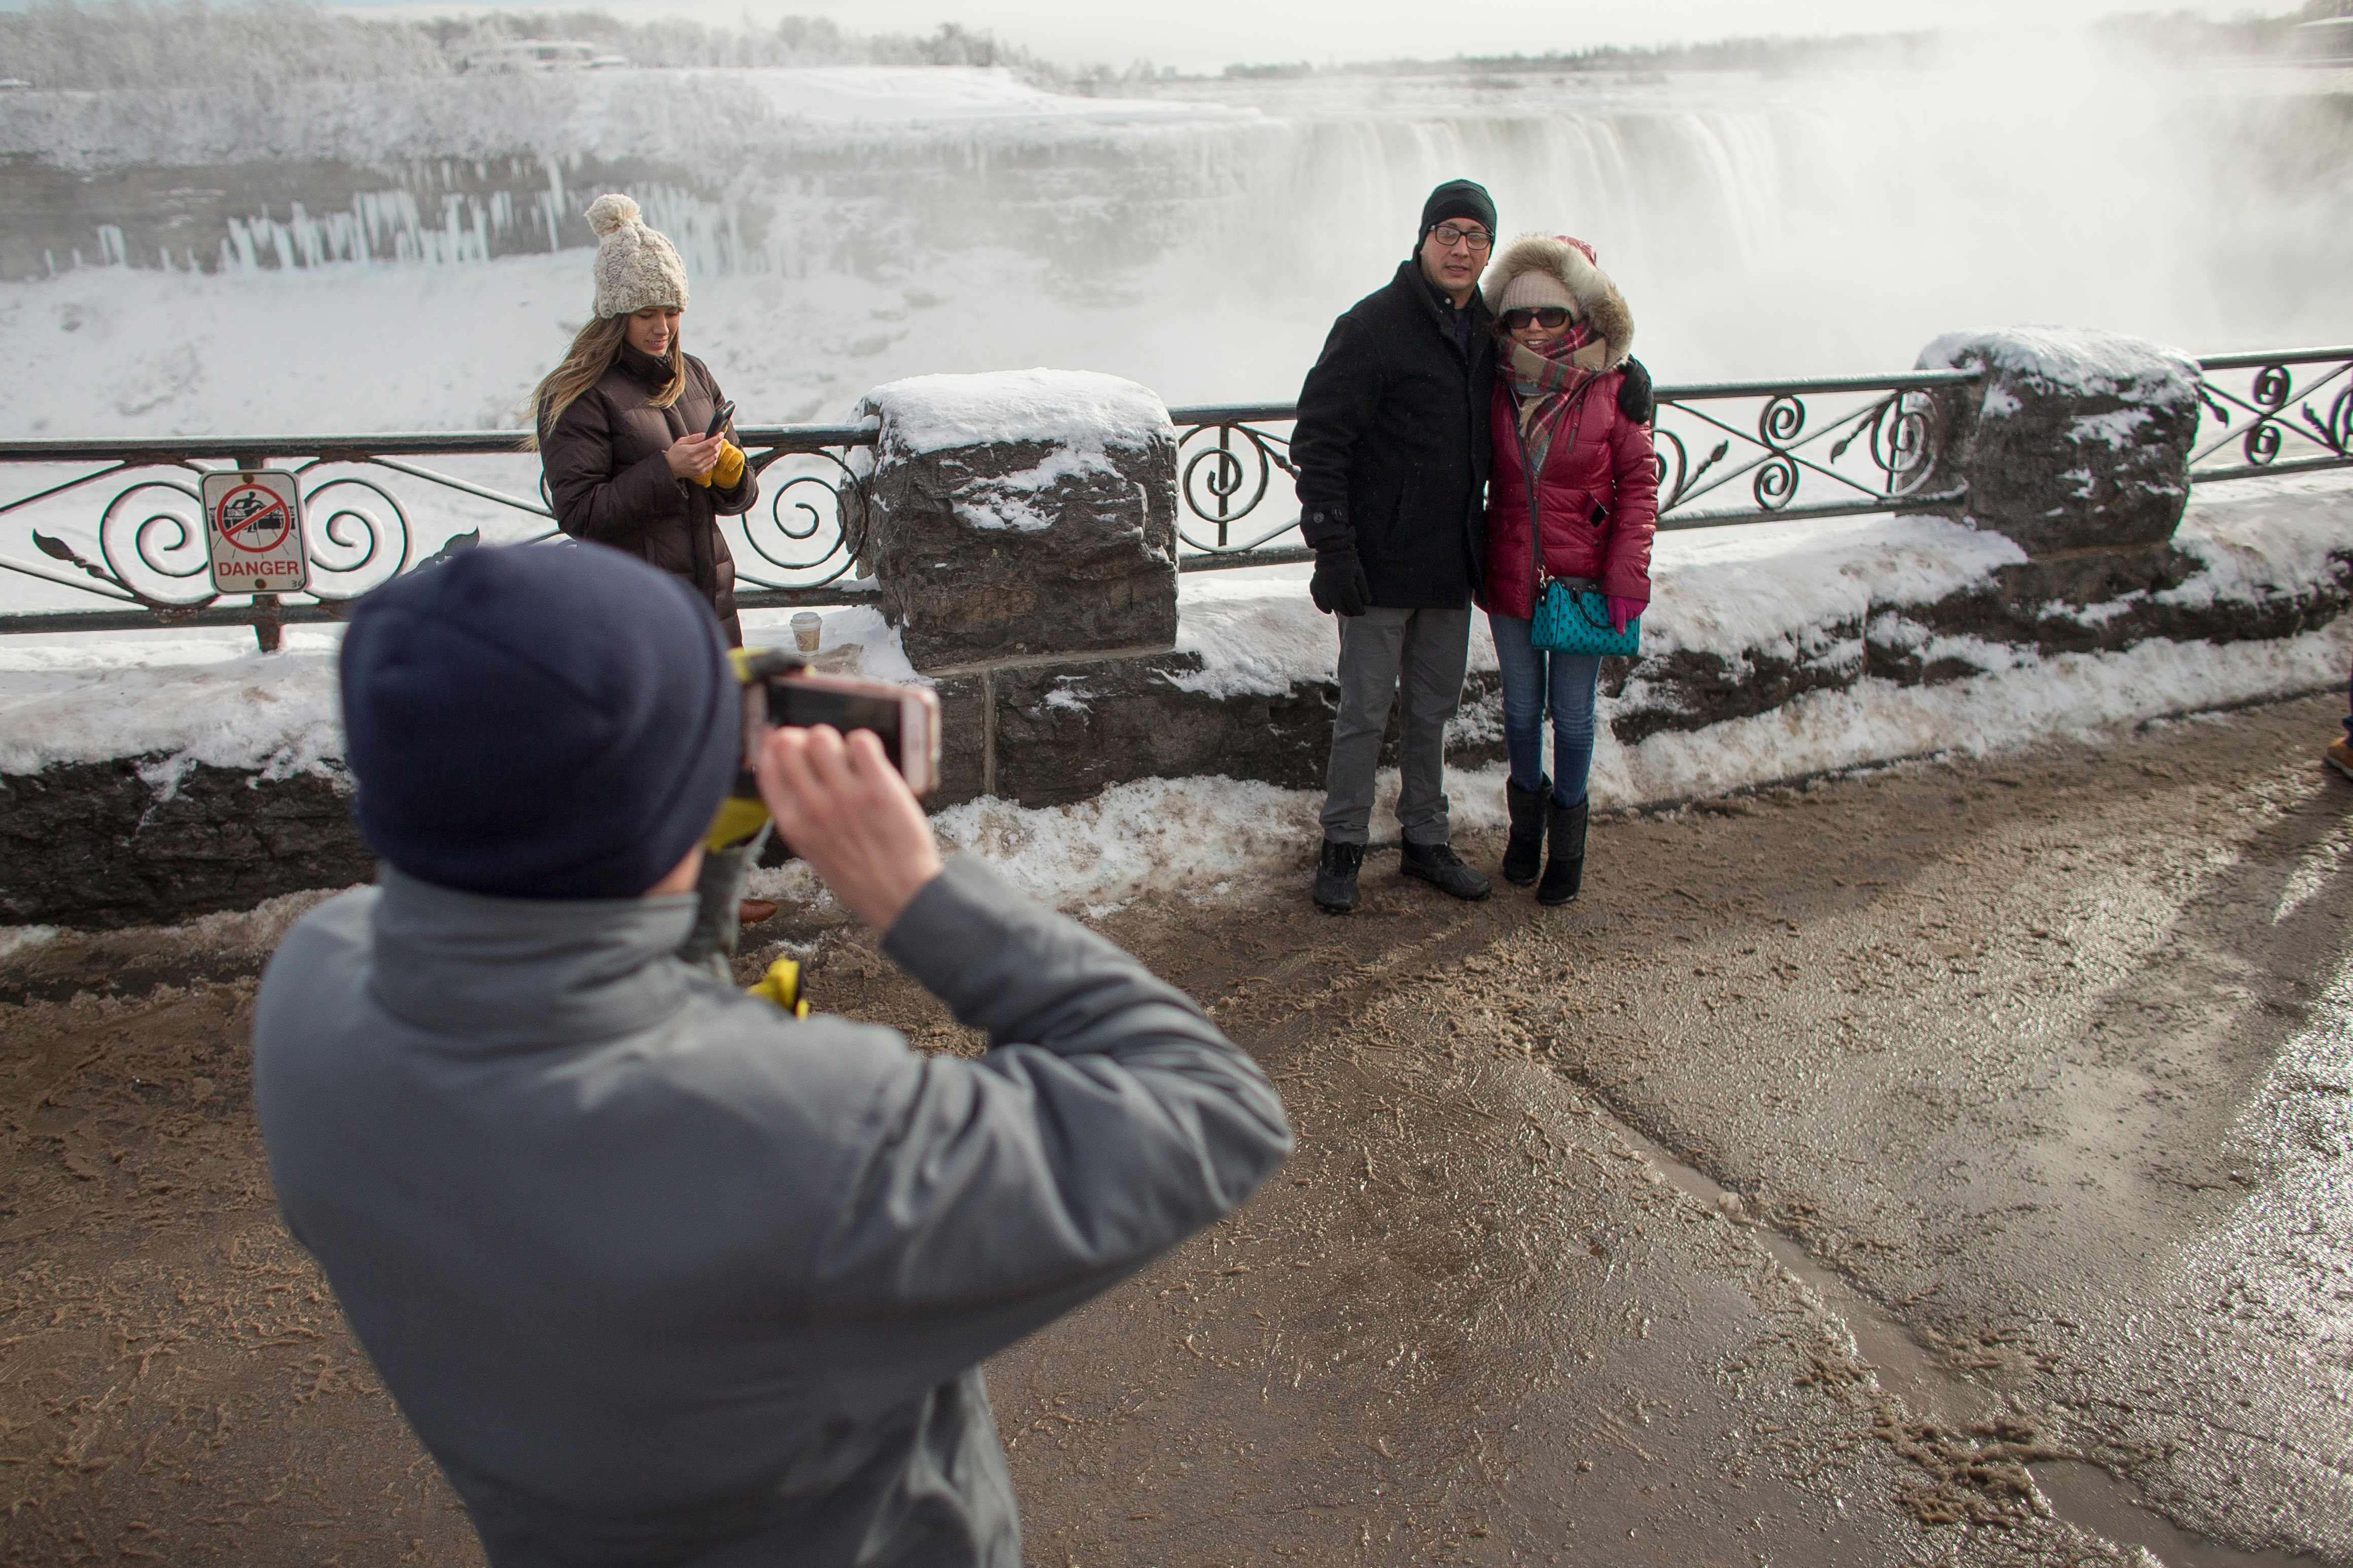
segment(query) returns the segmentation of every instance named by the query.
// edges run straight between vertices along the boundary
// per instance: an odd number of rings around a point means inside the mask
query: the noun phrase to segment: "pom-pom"
[[[585,214],[594,232],[600,237],[611,234],[624,226],[638,221],[640,215],[639,204],[625,195],[609,193],[594,201]]]

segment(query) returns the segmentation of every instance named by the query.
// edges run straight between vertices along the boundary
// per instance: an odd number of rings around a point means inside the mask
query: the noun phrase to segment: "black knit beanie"
[[[355,814],[363,839],[394,868],[430,884],[484,894],[545,900],[637,898],[662,879],[705,833],[742,758],[742,696],[712,610],[681,581],[607,546],[485,546],[390,584],[360,601],[343,643],[340,666],[348,763],[357,783]]]
[[[1455,179],[1434,187],[1422,210],[1420,228],[1416,237],[1416,249],[1432,228],[1451,218],[1466,217],[1479,221],[1492,237],[1496,231],[1496,211],[1493,200],[1482,185],[1467,179]]]

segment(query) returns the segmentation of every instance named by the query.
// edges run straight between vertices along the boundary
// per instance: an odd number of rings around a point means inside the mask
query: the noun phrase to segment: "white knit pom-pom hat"
[[[685,310],[688,301],[688,282],[682,260],[669,237],[642,223],[639,204],[623,194],[608,194],[595,199],[584,215],[599,238],[595,264],[595,313],[600,317],[623,315],[653,306]]]

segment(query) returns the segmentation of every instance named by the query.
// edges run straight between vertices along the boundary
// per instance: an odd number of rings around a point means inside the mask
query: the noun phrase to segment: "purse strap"
[[[1525,435],[1517,437],[1527,493],[1531,540],[1531,619],[1535,616],[1548,582],[1541,552],[1541,532],[1539,478],[1528,455]],[[1577,422],[1568,431],[1570,448],[1573,452],[1576,437],[1580,431],[1586,396],[1594,384],[1590,379],[1577,390],[1555,422],[1565,422],[1573,416]],[[1560,440],[1557,431],[1546,449],[1547,461]]]

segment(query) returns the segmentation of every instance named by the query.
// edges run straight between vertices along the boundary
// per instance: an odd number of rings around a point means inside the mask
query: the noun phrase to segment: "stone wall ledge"
[[[100,929],[162,923],[196,915],[248,908],[285,892],[355,884],[374,877],[375,860],[352,825],[346,778],[334,767],[285,776],[201,764],[179,773],[175,786],[162,794],[152,782],[164,758],[152,757],[54,765],[31,774],[0,774],[0,923],[53,924]]]
[[[2280,646],[2339,623],[2353,604],[2353,485],[2274,490],[2256,481],[2199,502],[2173,542],[1998,556],[1970,530],[1897,520],[1823,542],[1797,532],[1660,564],[1657,653],[1606,668],[1601,713],[1618,747],[1695,736],[1787,708],[1810,694],[2007,679],[2065,655],[2118,655],[2154,643]],[[944,786],[928,804],[941,810],[988,795],[1033,808],[1066,805],[1140,778],[1221,775],[1306,791],[1320,787],[1337,693],[1330,671],[1330,623],[1304,606],[1304,584],[1282,582],[1250,591],[1203,587],[1177,648],[1018,655],[934,673],[946,721]],[[271,769],[191,763],[168,752],[0,773],[0,922],[113,928],[244,908],[284,893],[364,881],[374,868],[348,817],[347,784],[325,739]],[[1500,760],[1500,700],[1493,671],[1473,669],[1449,748],[1457,767]],[[1843,584],[1778,620],[1755,618],[1756,605],[1798,604],[1804,584]],[[1701,612],[1745,590],[1757,596],[1709,631]],[[273,701],[315,730],[314,703]],[[1729,775],[1704,786],[1719,794],[1758,780]]]
[[[2200,573],[2204,563],[2168,545],[2074,552],[1995,569],[1993,581],[1925,604],[1893,605],[1811,626],[1799,644],[1785,649],[1749,649],[1737,656],[1681,650],[1604,668],[1611,734],[1627,745],[1666,731],[1689,731],[1771,710],[1811,691],[1849,688],[1868,678],[1901,685],[1942,684],[2008,668],[2022,656],[2115,653],[2153,639],[2224,643],[2286,638],[2324,628],[2353,606],[2353,542],[2329,553],[2327,574],[2300,589],[2272,591],[2245,598],[2168,599]]]

